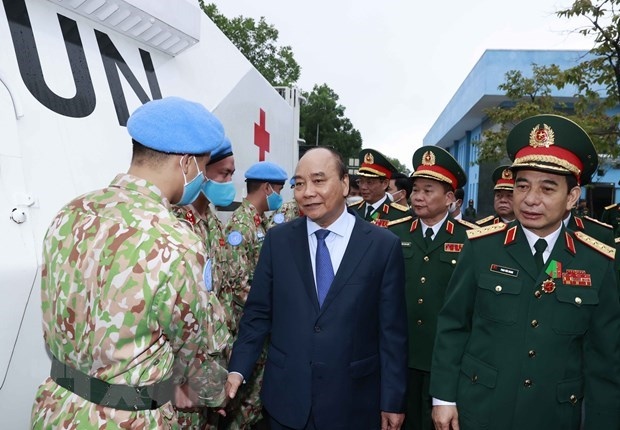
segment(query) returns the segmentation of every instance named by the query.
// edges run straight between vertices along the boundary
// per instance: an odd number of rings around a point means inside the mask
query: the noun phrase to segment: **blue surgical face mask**
[[[268,195],[266,197],[268,208],[271,211],[279,209],[282,205],[283,203],[283,199],[281,195],[277,193],[272,189],[270,184],[270,186],[272,193]]]
[[[225,207],[231,204],[234,200],[236,193],[234,185],[232,181],[222,183],[207,179],[202,188],[202,193],[206,196],[208,200],[216,206]]]
[[[196,158],[197,157],[193,157],[195,162],[198,173],[192,180],[188,182],[185,173],[182,171],[184,179],[184,187],[183,194],[179,202],[175,204],[179,206],[184,206],[193,203],[196,199],[201,191],[203,184],[205,180],[203,173],[199,167]],[[181,169],[182,167],[182,158],[180,161]]]

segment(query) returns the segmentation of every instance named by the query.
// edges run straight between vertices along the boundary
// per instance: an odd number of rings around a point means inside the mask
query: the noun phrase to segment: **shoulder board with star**
[[[609,229],[613,229],[613,227],[612,226],[608,224],[591,217],[586,215],[585,214],[582,218],[594,223],[595,223]]]
[[[619,204],[615,203],[613,204],[612,204],[608,206],[604,207],[604,210],[610,210],[618,206],[618,205]]]
[[[365,203],[365,201],[363,200],[360,202],[355,202],[347,204],[347,207],[351,207],[351,208],[355,207],[357,208],[361,207],[361,203]]]
[[[474,222],[479,226],[488,222],[492,220],[495,216],[494,215],[490,215],[486,217],[476,221]]]
[[[408,215],[408,216],[394,220],[389,221],[387,224],[387,226],[388,228],[394,225],[400,224],[401,223],[406,222],[412,219],[414,217],[410,215]]]
[[[401,205],[393,202],[389,205],[392,207],[402,212],[408,212],[409,210],[409,208],[407,206]]]
[[[469,240],[475,239],[497,233],[506,229],[507,224],[503,223],[494,224],[484,227],[480,227],[475,229],[467,230],[466,233]]]
[[[455,221],[470,229],[476,229],[480,228],[480,226],[470,222],[460,219]]]
[[[593,249],[613,260],[615,257],[615,248],[605,244],[595,239],[580,231],[575,231],[574,235],[578,240]]]

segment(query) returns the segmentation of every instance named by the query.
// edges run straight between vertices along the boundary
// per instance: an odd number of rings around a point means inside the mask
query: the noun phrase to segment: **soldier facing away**
[[[176,418],[172,403],[175,386],[179,386],[187,396],[206,405],[217,406],[223,403],[226,371],[217,361],[223,347],[213,335],[215,295],[209,293],[208,259],[202,240],[179,222],[172,212],[171,204],[187,205],[196,198],[204,181],[204,169],[211,151],[223,142],[223,128],[217,119],[201,105],[174,97],[146,103],[136,110],[128,121],[127,128],[133,140],[133,155],[129,171],[116,177],[107,188],[78,197],[61,209],[51,224],[44,240],[41,290],[44,338],[53,357],[51,374],[37,392],[32,414],[32,427],[36,429],[80,428],[122,428],[167,429],[176,427]]]

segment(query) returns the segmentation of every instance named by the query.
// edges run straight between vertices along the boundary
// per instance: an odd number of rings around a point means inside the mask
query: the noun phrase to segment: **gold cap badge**
[[[554,144],[554,133],[552,129],[546,124],[541,125],[539,124],[534,127],[530,133],[529,141],[529,145],[535,148],[540,147],[548,147]]]
[[[513,175],[511,170],[509,169],[504,169],[502,172],[502,179],[504,179],[508,180],[513,179]]]
[[[369,164],[374,164],[374,158],[372,154],[370,153],[366,153],[364,156],[364,163]]]
[[[431,166],[435,165],[436,160],[435,159],[435,155],[434,153],[430,151],[426,151],[423,155],[422,160],[422,164],[427,166]]]

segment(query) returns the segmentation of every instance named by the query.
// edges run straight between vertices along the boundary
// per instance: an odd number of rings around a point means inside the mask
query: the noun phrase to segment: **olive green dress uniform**
[[[588,216],[579,217],[571,214],[568,223],[567,228],[574,231],[580,231],[592,237],[605,244],[614,247],[614,234],[611,226]]]
[[[456,265],[463,245],[466,240],[466,231],[473,226],[470,222],[451,219],[446,206],[446,216],[430,245],[426,243],[422,226],[422,221],[418,219],[405,222],[392,221],[387,228],[400,237],[405,263],[406,298],[409,339],[408,361],[409,373],[407,408],[407,413],[404,429],[433,429],[431,418],[431,400],[428,394],[428,373],[431,369],[431,360],[437,325],[437,316],[444,302],[446,288]],[[464,186],[467,179],[464,171],[448,152],[439,147],[422,147],[413,154],[414,178],[425,178],[449,184],[454,189]]]
[[[508,165],[501,165],[495,169],[492,175],[492,180],[494,184],[494,188],[493,191],[504,190],[513,192],[514,186],[514,179],[512,171]],[[475,221],[476,227],[482,227],[503,222],[502,218],[498,214],[494,214]]]
[[[620,428],[620,305],[614,270],[614,249],[579,231],[573,232],[561,223],[559,235],[543,268],[538,270],[531,248],[519,220],[506,225],[502,223],[471,231],[448,288],[446,302],[440,313],[431,374],[431,394],[439,400],[457,402],[460,429],[519,430],[587,430]],[[588,177],[597,164],[596,154],[588,135],[572,121],[554,115],[540,115],[521,121],[509,134],[507,144],[514,168],[521,168]]]

